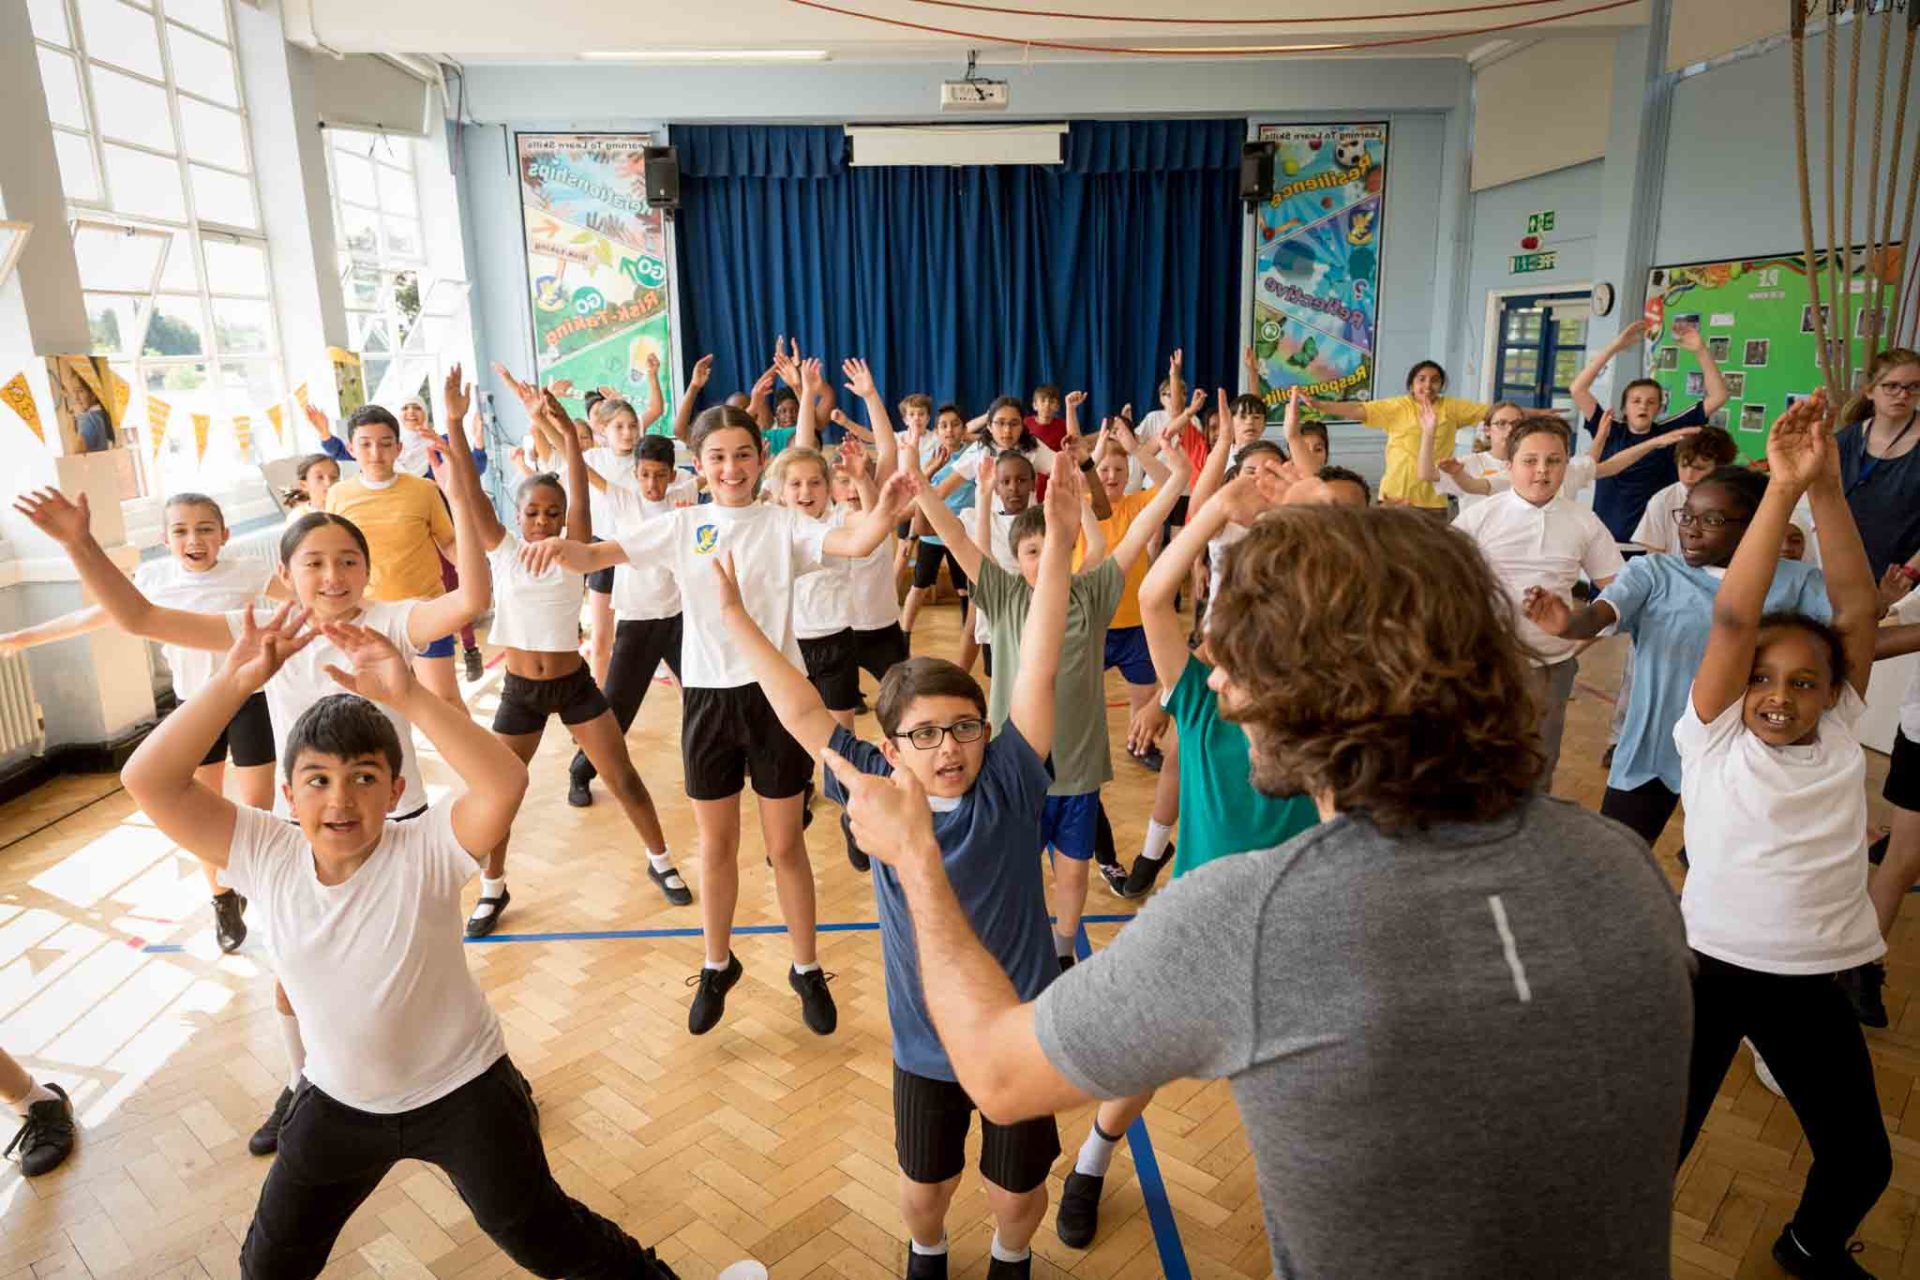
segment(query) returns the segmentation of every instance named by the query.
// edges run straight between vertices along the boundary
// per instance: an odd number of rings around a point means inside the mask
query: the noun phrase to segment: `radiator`
[[[0,762],[15,760],[40,753],[44,749],[45,739],[41,710],[33,694],[27,657],[24,653],[0,655]]]

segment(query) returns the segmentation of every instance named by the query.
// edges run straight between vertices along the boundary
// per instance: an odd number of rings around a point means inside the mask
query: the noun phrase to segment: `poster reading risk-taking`
[[[1654,268],[1650,274],[1646,309],[1648,374],[1662,385],[1669,405],[1678,410],[1705,396],[1705,379],[1694,357],[1674,341],[1678,328],[1694,327],[1728,383],[1729,400],[1712,421],[1731,432],[1747,458],[1764,458],[1767,427],[1788,405],[1824,384],[1817,361],[1818,346],[1803,255],[1789,254]],[[1823,309],[1830,340],[1837,340],[1844,306],[1850,305],[1855,373],[1868,362],[1868,313],[1875,304],[1888,308],[1901,271],[1902,248],[1895,244],[1870,263],[1856,250],[1857,268],[1847,282],[1850,303],[1839,305],[1830,296],[1821,255]]]
[[[652,140],[647,134],[521,134],[516,137],[532,304],[535,368],[541,383],[571,382],[575,411],[586,391],[611,385],[644,413],[649,393],[648,358],[659,361],[663,391],[672,396],[667,262],[662,215],[645,201],[644,150]],[[669,403],[659,429],[671,420]]]
[[[1366,400],[1373,392],[1387,137],[1386,123],[1266,125],[1259,136],[1276,144],[1273,198],[1256,209],[1253,342],[1270,421],[1281,420],[1287,388],[1298,385],[1316,398]]]

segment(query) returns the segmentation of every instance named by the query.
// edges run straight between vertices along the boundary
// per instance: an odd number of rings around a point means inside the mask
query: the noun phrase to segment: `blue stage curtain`
[[[676,230],[683,358],[687,364],[709,351],[715,358],[710,400],[747,387],[765,369],[775,335],[797,336],[806,352],[827,356],[837,382],[841,357],[865,356],[891,403],[913,390],[956,401],[970,417],[1002,393],[1028,403],[1033,386],[1046,382],[1091,393],[1084,427],[1129,401],[1140,416],[1154,407],[1154,388],[1172,348],[1185,348],[1188,377],[1204,388],[1237,388],[1244,217],[1236,183],[1244,120],[1073,122],[1060,166],[851,168],[847,140],[839,126],[672,126],[682,170],[682,205]]]

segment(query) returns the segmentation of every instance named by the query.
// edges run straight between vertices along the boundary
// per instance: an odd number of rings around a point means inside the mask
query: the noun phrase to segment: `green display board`
[[[1645,317],[1649,325],[1646,368],[1666,391],[1670,412],[1677,412],[1704,395],[1703,378],[1693,357],[1673,341],[1676,326],[1696,324],[1728,382],[1731,398],[1713,420],[1731,433],[1747,458],[1763,459],[1768,427],[1783,409],[1822,385],[1804,256],[1792,254],[1660,267],[1650,273]],[[1856,376],[1872,354],[1866,349],[1867,313],[1875,304],[1889,308],[1901,268],[1901,247],[1890,246],[1872,263],[1863,262],[1848,281],[1852,311],[1852,362]],[[1827,296],[1822,256],[1822,292],[1832,341],[1840,309]]]

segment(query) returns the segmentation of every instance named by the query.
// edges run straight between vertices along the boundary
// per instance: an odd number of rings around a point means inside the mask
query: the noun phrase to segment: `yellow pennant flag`
[[[308,384],[303,382],[295,387],[292,393],[293,397],[304,413],[309,404],[309,391]]]
[[[150,430],[152,448],[156,458],[161,449],[172,412],[172,405],[160,398],[150,394],[147,398],[147,414]]]
[[[250,416],[244,415],[234,415],[232,421],[240,456],[243,461],[250,461],[252,456]]]
[[[117,373],[109,370],[110,400],[113,420],[117,424],[123,423],[126,410],[130,401],[131,389],[126,380]]]
[[[265,414],[274,431],[276,439],[284,445],[284,414],[283,405],[276,403],[266,408]]]
[[[39,440],[44,443],[44,431],[32,391],[24,372],[19,372],[0,387],[0,396],[25,423]]]
[[[197,413],[192,415],[192,422],[196,447],[196,457],[197,463],[203,461],[207,446],[211,422],[211,416]]]

